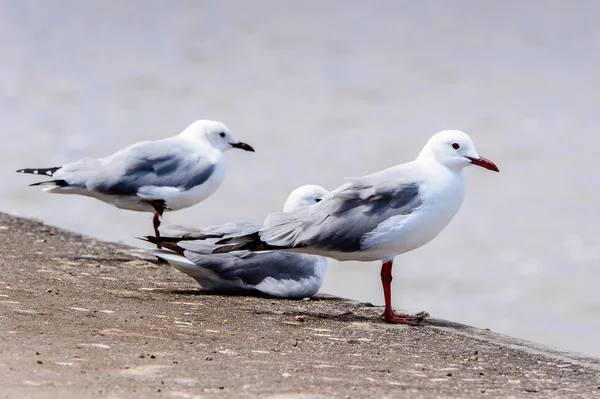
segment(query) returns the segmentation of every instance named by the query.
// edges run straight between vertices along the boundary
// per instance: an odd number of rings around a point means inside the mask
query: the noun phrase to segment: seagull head
[[[418,158],[433,158],[439,163],[453,170],[462,170],[465,166],[476,165],[494,171],[499,172],[498,167],[491,161],[482,157],[478,154],[470,137],[464,132],[457,130],[445,130],[434,135],[427,143]]]
[[[284,212],[288,212],[318,203],[324,196],[328,194],[328,191],[322,187],[317,185],[306,185],[297,188],[291,192],[286,201],[283,210]]]
[[[221,122],[209,120],[198,120],[189,125],[181,134],[194,139],[207,140],[211,146],[223,152],[232,148],[236,148],[248,151],[254,152],[254,149],[249,145],[239,141],[234,137],[229,129]]]

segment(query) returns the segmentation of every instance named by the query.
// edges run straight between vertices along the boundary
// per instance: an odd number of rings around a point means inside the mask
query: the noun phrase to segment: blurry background
[[[165,222],[199,226],[235,220],[262,221],[266,214],[280,209],[289,191],[309,182],[333,189],[346,176],[359,176],[413,159],[433,132],[450,128],[466,130],[474,140],[480,154],[498,163],[500,175],[476,167],[466,170],[467,194],[463,207],[449,227],[433,243],[397,259],[393,295],[396,306],[412,311],[427,310],[431,315],[600,356],[600,238],[599,127],[600,3],[592,1],[305,1],[123,1],[1,0],[0,5],[0,134],[2,139],[0,209],[107,240],[142,246],[134,237],[151,232],[151,215],[124,211],[85,197],[49,195],[26,185],[39,179],[14,173],[16,168],[56,166],[85,157],[101,157],[136,141],[156,139],[177,133],[197,118],[223,120],[239,139],[255,146],[257,153],[228,152],[228,175],[221,189],[204,203],[166,216]],[[378,264],[332,262],[323,291],[382,304]]]

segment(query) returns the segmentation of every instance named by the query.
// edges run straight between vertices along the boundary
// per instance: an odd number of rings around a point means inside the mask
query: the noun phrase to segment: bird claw
[[[383,315],[385,323],[400,324],[405,324],[413,326],[419,325],[424,319],[424,318],[430,316],[425,312],[420,312],[414,315],[404,314],[384,313]]]

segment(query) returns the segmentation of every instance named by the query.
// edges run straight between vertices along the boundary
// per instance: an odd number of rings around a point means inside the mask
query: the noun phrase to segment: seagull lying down
[[[190,125],[178,135],[155,141],[140,142],[122,149],[107,157],[98,159],[84,159],[58,167],[21,169],[16,172],[44,175],[54,179],[32,184],[30,186],[43,186],[45,191],[52,193],[77,194],[93,197],[122,209],[154,213],[153,223],[155,234],[159,235],[160,218],[165,210],[179,210],[196,204],[214,193],[223,181],[225,174],[225,159],[222,153],[232,148],[254,151],[252,147],[235,139],[228,128],[220,122],[207,120],[198,120]]]
[[[435,134],[428,142],[415,160],[367,176],[351,179],[324,197],[319,203],[287,213],[276,213],[268,216],[264,226],[256,231],[235,237],[226,237],[218,242],[222,247],[215,249],[216,253],[240,250],[258,251],[271,250],[281,250],[325,256],[341,260],[382,261],[381,276],[385,303],[384,318],[386,322],[416,325],[424,318],[419,315],[399,315],[393,313],[391,299],[392,266],[395,256],[420,247],[433,239],[448,225],[462,204],[465,188],[462,169],[470,165],[476,165],[498,172],[496,165],[478,154],[471,139],[462,131],[450,130]]]
[[[169,262],[173,267],[195,279],[204,290],[237,294],[255,294],[259,293],[280,298],[299,298],[310,297],[317,293],[323,282],[327,265],[327,258],[317,256],[277,251],[257,252],[240,251],[226,254],[213,254],[215,239],[243,234],[255,231],[262,226],[243,222],[197,229],[175,226],[171,228],[161,228],[162,236],[157,238],[149,236],[144,238],[153,243],[159,244],[169,250],[150,250],[153,254]],[[284,207],[285,212],[315,204],[328,192],[323,188],[314,184],[296,188],[289,196]]]

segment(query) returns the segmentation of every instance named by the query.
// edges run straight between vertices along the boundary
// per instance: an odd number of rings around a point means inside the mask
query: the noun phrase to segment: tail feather
[[[26,168],[17,170],[16,172],[19,173],[33,174],[40,175],[53,176],[53,175],[57,170],[61,168],[62,167],[52,167],[48,168]]]
[[[62,167],[51,167],[49,168],[28,168],[20,169],[15,172],[22,173],[40,175],[49,176],[49,177],[53,176],[55,172]],[[69,186],[68,182],[62,179],[53,180],[34,183],[29,186],[38,186],[47,185],[55,187],[64,187]],[[52,187],[48,188],[52,190]]]

